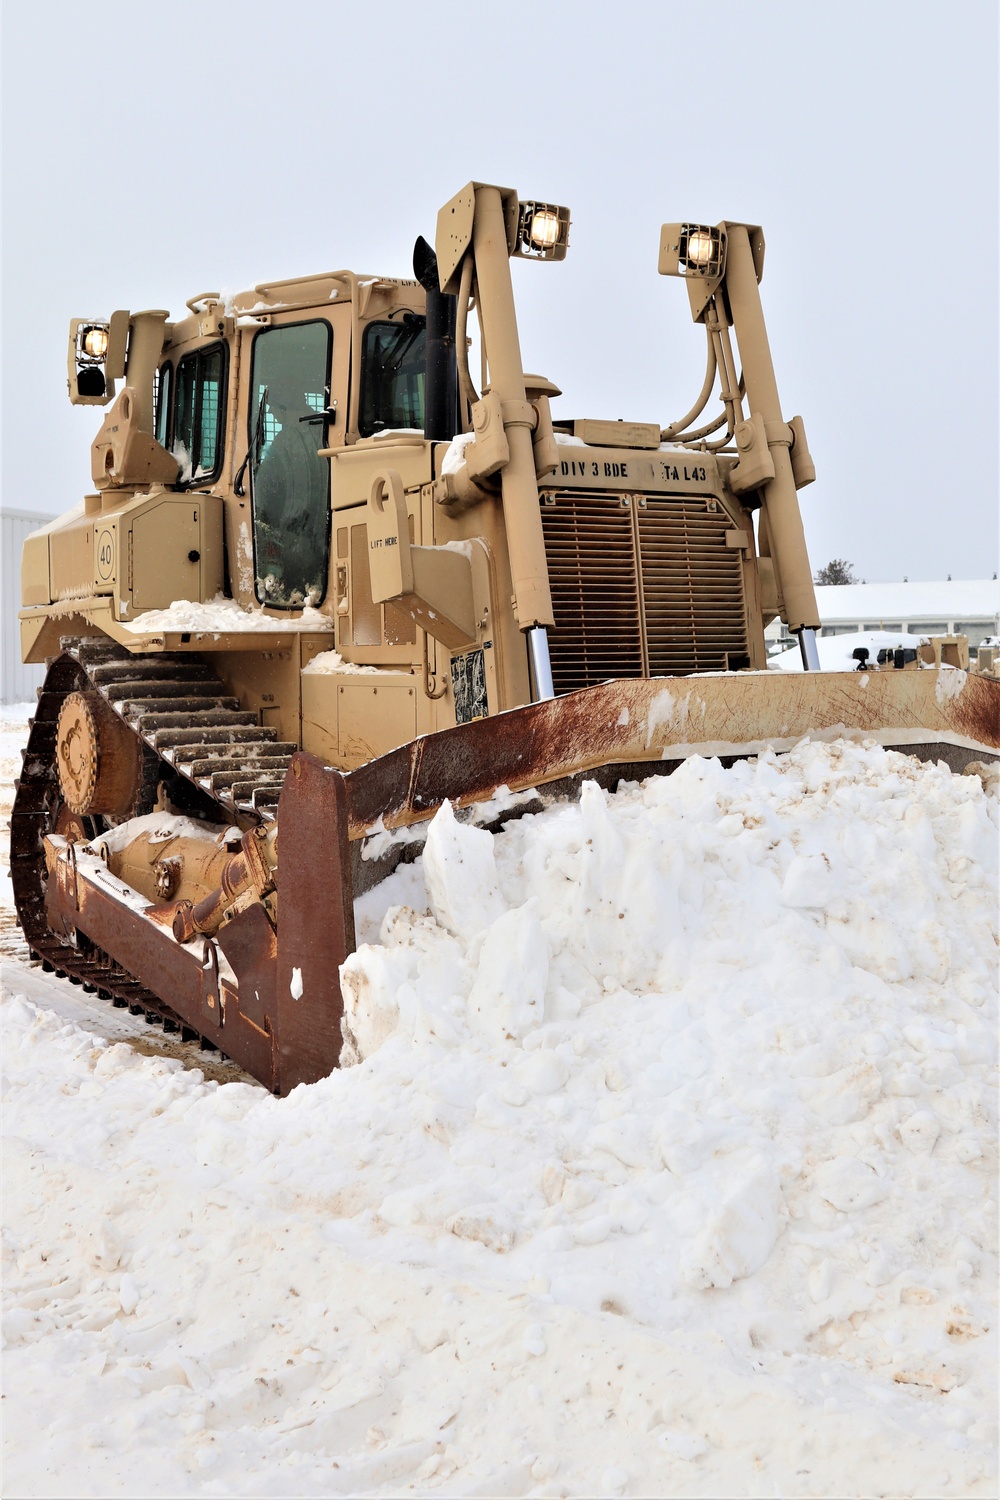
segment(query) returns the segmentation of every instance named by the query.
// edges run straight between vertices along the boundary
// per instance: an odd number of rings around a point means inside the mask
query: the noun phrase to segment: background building
[[[971,650],[987,637],[1000,635],[1000,583],[995,579],[973,580],[915,581],[816,586],[816,594],[824,636],[867,631],[897,632],[918,636],[933,634],[966,633]],[[770,649],[785,648],[795,642],[780,621],[773,621],[766,631]]]

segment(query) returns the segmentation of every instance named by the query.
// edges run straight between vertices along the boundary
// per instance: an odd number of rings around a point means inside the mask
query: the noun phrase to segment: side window
[[[167,361],[156,374],[154,437],[164,447],[168,447],[169,415],[173,367]]]
[[[360,435],[366,437],[387,429],[400,428],[422,429],[424,420],[424,372],[425,318],[407,312],[399,321],[371,323],[365,330],[362,343],[362,363],[359,426]]]
[[[221,467],[223,430],[222,411],[225,362],[224,350],[222,344],[195,351],[181,359],[177,366],[174,411],[172,453],[181,465],[180,484],[216,478]]]
[[[253,347],[249,411],[249,437],[256,598],[274,608],[295,608],[322,603],[327,591],[331,523],[329,462],[317,455],[324,443],[330,395],[332,331],[325,319],[271,328],[256,334]]]

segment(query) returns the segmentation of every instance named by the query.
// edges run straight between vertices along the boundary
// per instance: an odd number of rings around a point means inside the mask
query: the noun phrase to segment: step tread
[[[214,675],[206,663],[195,658],[185,662],[144,659],[137,661],[121,660],[95,664],[88,674],[95,684],[103,688],[111,681],[149,680],[174,677],[191,681],[216,681]]]
[[[103,696],[111,702],[129,699],[181,696],[196,699],[209,698],[220,693],[221,685],[216,679],[210,678],[204,680],[144,677],[132,679],[109,679],[97,684]]]
[[[277,743],[278,729],[268,726],[233,726],[219,725],[205,726],[200,724],[165,727],[154,734],[153,743],[157,750],[169,749],[178,750],[192,747],[192,754],[196,750],[228,747],[235,744]]]
[[[259,757],[209,757],[190,762],[186,761],[174,761],[175,768],[194,778],[203,778],[217,773],[236,772],[245,772],[251,767],[255,770],[286,770],[292,760],[290,755],[273,756]]]
[[[235,797],[251,794],[255,788],[267,786],[279,786],[283,783],[288,767],[278,770],[261,772],[260,776],[248,777],[243,770],[213,773],[201,779],[213,792],[227,790]]]
[[[161,712],[144,715],[140,728],[144,735],[161,729],[180,728],[250,727],[258,729],[257,715],[250,711],[212,710],[201,712]]]

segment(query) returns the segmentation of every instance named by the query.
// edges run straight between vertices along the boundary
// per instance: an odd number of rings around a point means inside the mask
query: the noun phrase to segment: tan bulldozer
[[[342,1047],[339,966],[354,947],[354,900],[413,846],[383,836],[427,819],[446,801],[489,818],[572,794],[586,775],[606,785],[671,769],[693,753],[740,757],[815,735],[853,734],[963,767],[998,756],[998,681],[948,667],[818,674],[815,635],[820,626],[796,491],[815,477],[802,418],[782,415],[759,295],[765,241],[757,225],[664,225],[658,271],[682,279],[708,348],[703,385],[689,412],[669,425],[553,415],[554,383],[523,371],[509,259],[562,260],[568,247],[569,211],[472,182],[440,210],[434,246],[418,239],[412,280],[337,271],[192,298],[181,320],[155,310],[71,322],[69,397],[108,408],[92,450],[93,493],[25,543],[21,624],[24,660],[48,663],[12,814],[12,874],[19,919],[36,959],[137,1013],[222,1051],[277,1093],[328,1074]],[[804,673],[767,671],[763,629],[778,614],[801,641]],[[478,337],[481,373],[470,368],[471,329]]]

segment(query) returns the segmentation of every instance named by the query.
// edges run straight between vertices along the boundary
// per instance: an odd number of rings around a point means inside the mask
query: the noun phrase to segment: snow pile
[[[349,1068],[280,1102],[244,1084],[210,1088],[196,1074],[101,1043],[20,1000],[5,1005],[8,1240],[5,1320],[11,1493],[397,1494],[405,1489],[454,1495],[857,1493],[992,1494],[995,1484],[995,935],[996,807],[978,778],[845,741],[735,765],[692,759],[670,776],[526,816],[495,837],[441,810],[421,856],[358,902],[360,949],[345,966]],[[21,1422],[47,1434],[39,1446],[16,1438]]]
[[[333,619],[309,605],[294,615],[265,614],[259,610],[249,611],[242,609],[238,602],[218,594],[210,601],[203,602],[179,600],[162,610],[149,610],[124,623],[127,629],[138,634],[163,631],[222,634],[244,632],[286,633],[291,631],[328,632],[333,630]]]
[[[628,1261],[629,1311],[647,1321],[692,1317],[691,1289],[725,1288],[768,1267],[745,1300],[779,1343],[818,1341],[848,1358],[925,1387],[951,1388],[963,1378],[948,1320],[976,1318],[965,1305],[990,1227],[975,1164],[993,1152],[993,1118],[986,1083],[993,1057],[995,830],[979,780],[844,742],[723,768],[701,759],[609,798],[589,782],[579,802],[520,822],[495,839],[443,809],[430,829],[422,862],[394,877],[409,904],[387,911],[377,945],[365,945],[344,965],[346,1062],[382,1049],[379,1072],[421,1053],[422,1090],[447,1099],[450,1148],[429,1182],[425,1142],[414,1184],[389,1206],[395,1222],[453,1232],[456,1215],[485,1226],[486,1239],[531,1238],[550,1276],[574,1262],[574,1247],[615,1243],[602,1274],[611,1288]],[[934,1267],[936,1311],[897,1346],[880,1346],[902,1295]]]
[[[440,474],[444,476],[458,473],[465,463],[465,448],[475,440],[475,435],[472,431],[454,435],[441,459]]]
[[[317,653],[302,669],[303,673],[320,675],[329,674],[376,674],[383,669],[373,666],[369,666],[348,662],[335,649]]]

